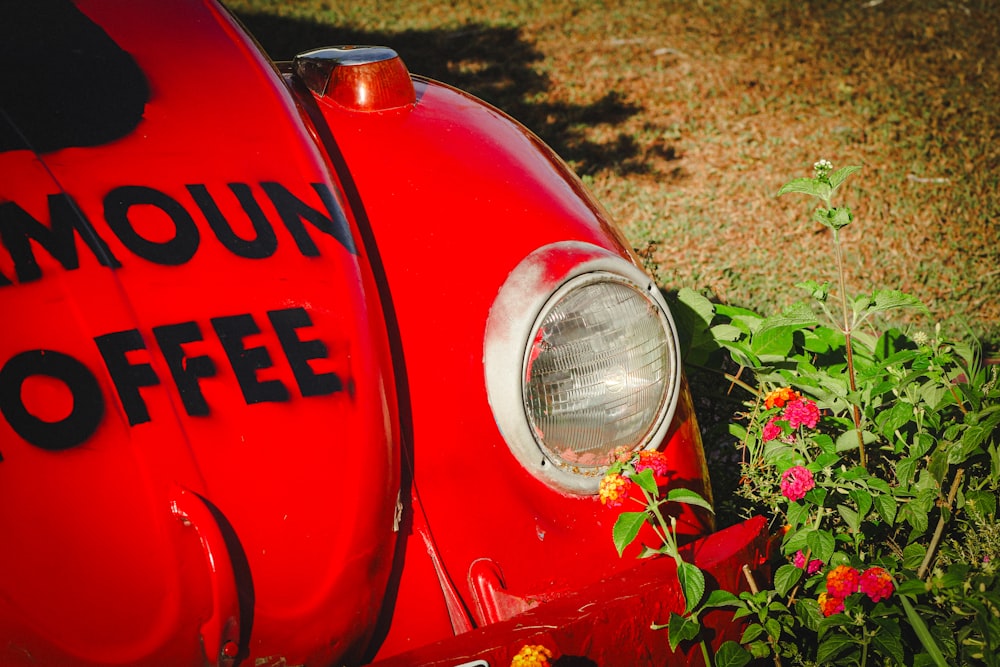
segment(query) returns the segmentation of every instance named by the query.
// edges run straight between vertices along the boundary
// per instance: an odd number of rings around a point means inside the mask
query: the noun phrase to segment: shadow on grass
[[[629,134],[621,131],[608,143],[599,143],[585,137],[586,129],[598,125],[615,126],[642,112],[642,108],[624,100],[620,93],[611,91],[590,105],[543,101],[550,87],[550,80],[533,67],[544,57],[516,28],[471,24],[456,30],[408,30],[397,32],[369,32],[346,26],[322,24],[306,20],[262,14],[239,14],[240,19],[274,60],[290,60],[296,53],[324,46],[352,44],[389,46],[399,54],[411,72],[437,80],[464,90],[505,111],[537,134],[582,175],[608,170],[621,174],[649,173],[649,169],[641,148]]]

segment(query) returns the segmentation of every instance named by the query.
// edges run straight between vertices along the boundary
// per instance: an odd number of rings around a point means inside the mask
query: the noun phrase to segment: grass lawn
[[[717,300],[769,313],[803,296],[795,282],[834,279],[830,235],[810,219],[810,204],[802,197],[775,198],[778,188],[792,177],[809,176],[817,158],[864,167],[845,187],[840,202],[853,208],[856,222],[843,231],[853,291],[898,287],[926,302],[935,318],[915,325],[930,328],[937,320],[961,335],[969,330],[995,352],[1000,346],[1000,60],[1000,4],[987,0],[855,0],[829,3],[745,0],[602,2],[524,0],[387,2],[383,0],[228,0],[229,4],[275,58],[287,59],[299,51],[330,44],[373,43],[395,47],[411,70],[464,88],[512,114],[554,147],[575,169],[621,225],[667,291],[691,286]]]

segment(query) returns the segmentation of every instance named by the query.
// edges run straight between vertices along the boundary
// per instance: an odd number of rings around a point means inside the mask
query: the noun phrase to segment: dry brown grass
[[[396,47],[412,69],[470,90],[518,117],[565,156],[650,259],[664,288],[694,287],[728,303],[769,311],[801,296],[791,285],[804,279],[832,279],[829,238],[810,218],[806,200],[774,197],[782,182],[808,174],[816,158],[865,167],[844,189],[843,202],[854,209],[857,221],[844,232],[853,289],[900,288],[923,298],[938,320],[965,322],[994,348],[1000,343],[1000,178],[1000,60],[1000,6],[991,0],[859,1],[840,2],[731,0],[613,3],[514,0],[392,3],[365,0],[341,7],[322,2],[234,1],[230,3],[276,58],[325,43],[376,42]]]

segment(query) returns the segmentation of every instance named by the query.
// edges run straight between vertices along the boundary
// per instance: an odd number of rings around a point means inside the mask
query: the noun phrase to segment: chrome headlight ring
[[[498,426],[516,459],[530,472],[561,491],[579,494],[594,494],[616,448],[633,451],[658,445],[670,424],[678,400],[681,372],[675,325],[661,293],[647,274],[615,253],[584,242],[560,242],[537,249],[516,266],[500,289],[489,314],[484,345],[484,363],[487,394]]]

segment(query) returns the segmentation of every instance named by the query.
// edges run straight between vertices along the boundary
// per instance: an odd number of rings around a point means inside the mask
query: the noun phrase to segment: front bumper
[[[534,608],[515,617],[373,663],[373,667],[506,667],[525,644],[543,645],[552,651],[555,665],[584,665],[594,667],[628,667],[702,665],[701,650],[695,645],[680,644],[676,652],[671,651],[666,630],[652,630],[650,625],[667,623],[671,611],[679,613],[683,607],[673,558],[655,558],[639,561],[635,566],[588,587]],[[746,565],[760,582],[766,574],[769,544],[765,519],[758,517],[697,540],[684,548],[684,557],[704,570],[709,589],[719,588],[736,593],[750,588],[742,571]],[[705,636],[714,648],[728,640],[739,641],[745,623],[733,620],[731,610],[719,609],[707,612],[701,617]]]

